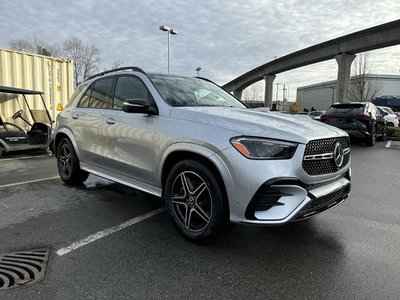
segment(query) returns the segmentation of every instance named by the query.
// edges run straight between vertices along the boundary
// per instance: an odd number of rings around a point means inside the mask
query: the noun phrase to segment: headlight
[[[296,143],[278,140],[262,138],[252,137],[237,137],[230,140],[230,141],[234,148],[247,158],[252,159],[289,159],[293,156],[295,152],[297,147]]]

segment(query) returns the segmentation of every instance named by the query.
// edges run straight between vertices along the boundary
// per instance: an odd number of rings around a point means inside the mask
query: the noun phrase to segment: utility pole
[[[283,89],[283,111],[285,111],[285,107],[286,93],[287,89],[286,88],[286,84],[284,84]]]
[[[278,105],[278,95],[280,82],[279,84],[277,81],[276,86],[276,108]],[[279,106],[278,109],[279,111]]]

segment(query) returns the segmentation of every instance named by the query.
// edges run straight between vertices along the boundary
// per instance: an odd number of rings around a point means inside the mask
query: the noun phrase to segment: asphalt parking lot
[[[178,235],[162,208],[164,203],[158,198],[91,176],[84,187],[68,187],[57,177],[56,160],[46,153],[8,155],[0,158],[0,254],[17,251],[46,248],[51,251],[47,273],[43,280],[35,284],[12,289],[0,290],[0,299],[114,299],[193,298],[262,299],[273,298],[334,299],[398,299],[400,294],[400,207],[399,196],[400,143],[378,142],[375,147],[367,147],[355,141],[352,146],[352,190],[350,198],[338,207],[315,218],[281,227],[254,227],[238,225],[226,236],[212,246],[198,246],[187,242]]]

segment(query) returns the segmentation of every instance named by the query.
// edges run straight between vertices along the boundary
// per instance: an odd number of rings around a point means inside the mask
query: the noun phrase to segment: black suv
[[[349,103],[342,103],[334,104],[327,110],[325,114],[321,116],[321,121],[325,123],[339,128],[347,132],[350,136],[365,139],[366,145],[370,146],[374,145],[377,137],[379,137],[383,140],[385,140],[387,135],[386,126],[386,122],[382,115],[374,104],[369,102],[351,102]]]

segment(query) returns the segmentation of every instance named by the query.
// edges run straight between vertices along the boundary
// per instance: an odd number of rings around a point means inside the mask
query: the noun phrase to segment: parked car
[[[387,136],[386,121],[382,113],[377,108],[375,105],[369,102],[356,102],[352,103],[339,103],[331,105],[329,109],[321,117],[321,121],[325,123],[339,128],[347,132],[351,136],[365,139],[366,145],[371,146],[375,145],[376,138],[379,137],[383,140],[385,140]]]
[[[314,120],[320,121],[320,116],[324,114],[326,112],[324,111],[312,111],[308,113],[308,116]]]
[[[15,151],[39,149],[47,149],[51,143],[52,137],[52,128],[53,122],[45,103],[43,96],[44,92],[8,87],[0,86],[0,103],[4,103],[9,101],[13,101],[17,102],[18,107],[26,107],[26,112],[21,109],[15,112],[12,116],[12,120],[22,119],[28,128],[26,130],[14,122],[7,122],[4,116],[2,118],[0,110],[0,156],[4,153]],[[15,95],[21,95],[23,100],[23,101],[18,97]],[[32,100],[26,97],[32,95]]]
[[[383,116],[386,121],[388,127],[389,126],[398,127],[399,125],[399,116],[389,107],[381,106],[377,106],[378,109]]]
[[[261,112],[271,112],[270,108],[268,107],[255,107],[257,108],[252,108],[253,110]]]
[[[147,74],[136,67],[126,67],[100,73],[89,78],[78,87],[64,110],[57,117],[55,144],[58,171],[62,180],[68,184],[81,184],[91,173],[105,178],[164,198],[168,212],[175,226],[185,238],[197,243],[207,243],[213,241],[225,232],[231,222],[258,225],[279,225],[313,216],[337,205],[347,198],[350,190],[350,145],[348,135],[342,130],[309,120],[303,120],[285,114],[258,112],[248,108],[230,94],[209,80],[161,74]]]

